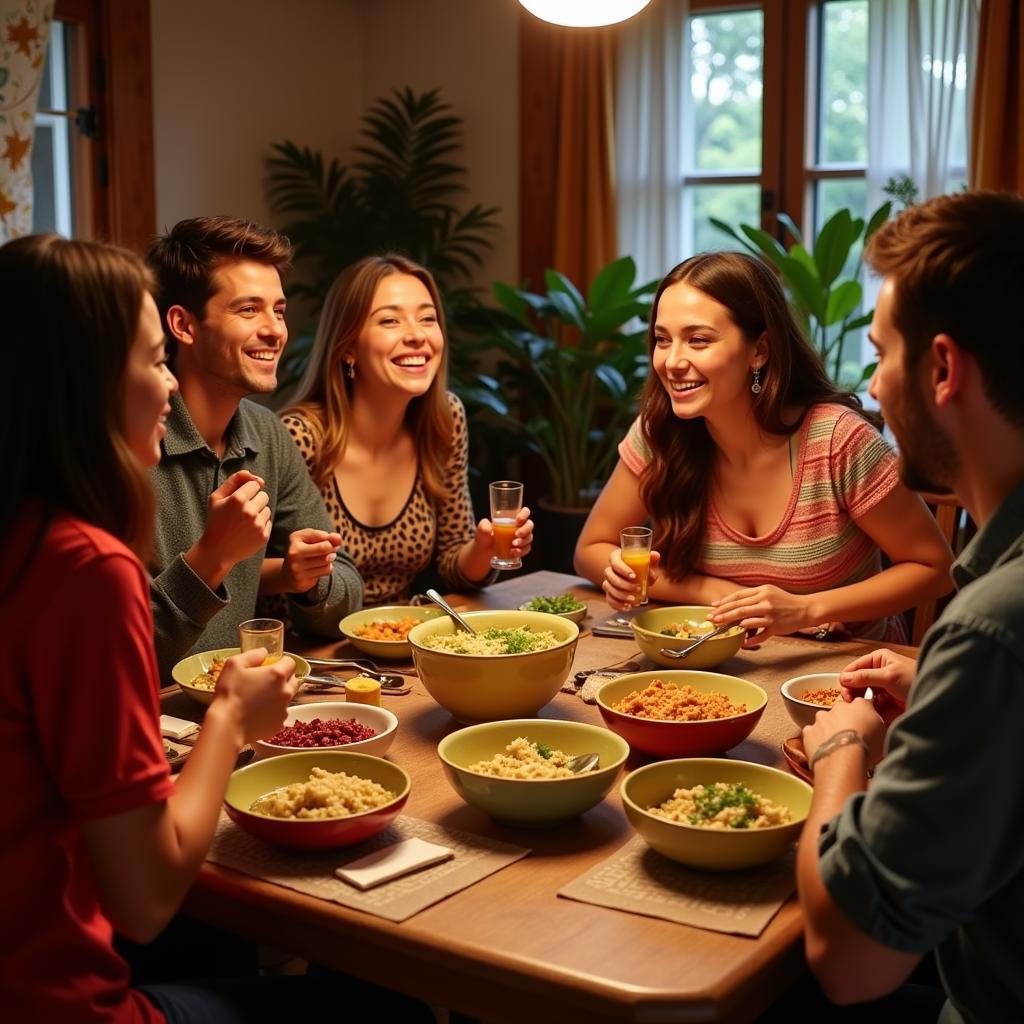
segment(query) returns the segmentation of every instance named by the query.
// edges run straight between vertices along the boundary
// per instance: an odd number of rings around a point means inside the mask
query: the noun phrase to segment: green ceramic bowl
[[[634,616],[630,622],[636,643],[644,654],[657,664],[673,669],[702,670],[716,667],[736,654],[742,645],[745,631],[740,626],[704,642],[684,659],[674,659],[661,654],[661,649],[681,650],[695,643],[699,637],[674,637],[661,634],[661,630],[673,624],[679,625],[685,620],[704,621],[713,609],[709,606],[672,606],[646,610]]]
[[[579,626],[562,616],[529,611],[506,610],[463,613],[463,618],[479,633],[491,628],[528,626],[535,631],[551,631],[559,640],[556,646],[541,651],[506,655],[462,655],[423,647],[423,641],[430,636],[455,633],[456,627],[447,615],[418,625],[410,631],[409,639],[417,672],[429,694],[459,721],[466,723],[528,717],[534,714],[554,697],[569,674],[579,635]]]
[[[360,637],[356,631],[367,626],[376,621],[399,621],[410,618],[423,622],[445,614],[442,610],[436,607],[404,606],[384,606],[373,608],[366,608],[345,617],[339,624],[339,630],[353,646],[374,658],[391,659],[410,659],[411,651],[408,641],[373,640]]]
[[[620,737],[598,726],[570,721],[524,719],[510,721],[482,723],[459,730],[444,738],[438,746],[438,753],[449,781],[461,798],[501,822],[523,827],[547,827],[572,819],[599,803],[612,787],[629,753],[629,747]],[[482,760],[488,760],[519,736],[574,755],[596,752],[601,756],[598,768],[569,778],[531,780],[498,778],[468,771],[468,766]]]
[[[230,779],[224,801],[227,813],[240,827],[261,840],[280,847],[303,850],[329,849],[352,845],[379,833],[397,817],[407,801],[411,786],[409,775],[396,764],[371,755],[335,750],[316,750],[288,754],[257,761],[234,772]],[[373,810],[344,817],[321,819],[282,819],[252,812],[249,808],[256,799],[280,787],[307,780],[314,766],[333,772],[343,772],[376,782],[396,794],[395,798],[387,804]]]
[[[754,763],[724,759],[694,758],[652,763],[629,774],[622,782],[621,793],[626,814],[635,829],[651,847],[668,858],[691,867],[716,871],[737,870],[766,863],[784,854],[798,837],[810,808],[813,791],[807,783],[786,772]],[[761,829],[740,829],[713,830],[667,820],[651,814],[648,809],[670,799],[676,789],[716,783],[743,783],[752,791],[790,810],[792,820],[788,823]]]
[[[178,662],[172,669],[172,677],[184,693],[201,704],[208,705],[213,701],[215,691],[192,686],[192,680],[202,673],[207,672],[216,658],[228,658],[241,652],[239,647],[212,650],[192,655]],[[295,676],[300,679],[310,673],[311,667],[305,659],[290,652],[285,653],[295,661]]]

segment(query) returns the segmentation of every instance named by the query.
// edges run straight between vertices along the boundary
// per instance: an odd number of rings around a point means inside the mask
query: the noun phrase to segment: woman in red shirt
[[[156,935],[174,914],[204,857],[216,825],[226,784],[242,745],[279,728],[295,685],[291,658],[261,668],[264,652],[256,651],[228,660],[197,744],[175,787],[170,779],[158,725],[157,678],[145,561],[152,531],[152,499],[146,469],[158,461],[170,396],[178,385],[166,367],[163,336],[146,268],[133,254],[110,246],[50,236],[20,238],[0,248],[0,295],[7,320],[5,373],[0,376],[0,448],[5,454],[5,482],[0,494],[0,616],[8,652],[0,663],[0,742],[7,781],[0,848],[0,1004],[10,1020],[142,1022],[166,1019],[154,1000],[131,988],[128,969],[112,947],[113,929],[142,942]]]

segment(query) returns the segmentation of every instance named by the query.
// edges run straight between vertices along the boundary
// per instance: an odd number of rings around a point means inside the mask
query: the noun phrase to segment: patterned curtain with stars
[[[34,133],[34,122],[54,7],[54,0],[0,0],[0,243],[31,232],[33,188],[31,168],[31,149]]]

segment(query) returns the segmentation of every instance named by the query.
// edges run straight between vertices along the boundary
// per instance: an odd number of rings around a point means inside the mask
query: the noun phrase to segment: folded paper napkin
[[[452,848],[425,841],[417,837],[412,837],[383,848],[351,862],[335,870],[337,877],[364,891],[414,872],[455,857]]]

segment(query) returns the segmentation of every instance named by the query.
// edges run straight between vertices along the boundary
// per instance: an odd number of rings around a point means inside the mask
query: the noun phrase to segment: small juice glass
[[[523,483],[505,480],[489,484],[491,520],[494,540],[495,552],[491,560],[491,567],[499,569],[515,569],[521,567],[522,562],[512,545],[517,528],[517,517],[523,502]]]
[[[646,605],[648,601],[648,582],[652,536],[652,529],[645,527],[628,527],[620,531],[620,550],[621,558],[636,575],[640,590],[637,605]]]
[[[239,644],[242,652],[259,648],[266,648],[267,655],[262,664],[267,665],[279,661],[284,653],[284,625],[282,621],[274,619],[253,619],[241,623],[239,627]]]

